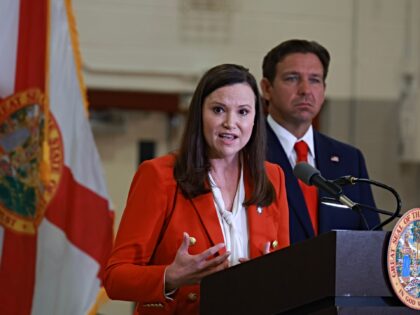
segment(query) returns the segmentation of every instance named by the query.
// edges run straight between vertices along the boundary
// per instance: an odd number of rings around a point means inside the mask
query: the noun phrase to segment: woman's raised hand
[[[199,283],[203,277],[213,273],[224,269],[228,267],[228,258],[231,252],[226,252],[220,256],[211,257],[226,245],[223,243],[219,243],[214,246],[209,248],[201,253],[196,255],[190,255],[188,252],[189,242],[190,242],[188,234],[184,232],[183,241],[178,250],[174,260],[166,269],[165,274],[165,291],[171,291],[184,285],[195,284]]]

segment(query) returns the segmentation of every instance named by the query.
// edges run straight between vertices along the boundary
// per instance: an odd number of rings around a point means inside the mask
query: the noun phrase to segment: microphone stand
[[[369,179],[360,178],[356,178],[351,176],[345,176],[333,181],[335,183],[340,186],[345,186],[343,185],[349,184],[353,185],[358,182],[370,184],[384,189],[390,191],[394,196],[396,200],[396,211],[392,212],[380,209],[366,205],[356,203],[356,207],[366,208],[366,209],[380,213],[388,215],[390,217],[374,227],[370,230],[377,230],[382,227],[389,223],[398,217],[401,217],[400,212],[402,206],[402,202],[400,197],[397,191],[391,187],[382,183]]]

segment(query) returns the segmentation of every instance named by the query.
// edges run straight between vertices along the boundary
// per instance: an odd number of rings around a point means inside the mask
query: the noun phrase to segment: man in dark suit
[[[326,195],[312,186],[307,186],[298,180],[293,174],[293,169],[297,162],[305,161],[320,170],[321,174],[328,179],[335,179],[345,175],[351,175],[358,178],[368,178],[364,157],[360,150],[326,136],[313,129],[312,122],[322,107],[325,97],[326,80],[330,59],[329,52],[322,46],[314,41],[298,40],[289,40],[273,48],[265,57],[263,63],[263,77],[261,84],[263,96],[268,105],[267,127],[268,147],[267,157],[268,161],[279,164],[285,172],[290,218],[290,242],[295,243],[335,229],[364,230],[376,226],[379,222],[379,216],[373,211],[363,209],[362,214],[350,209],[344,209],[321,204],[319,200]],[[343,191],[352,201],[374,207],[375,204],[370,186],[366,184],[357,184],[344,187]]]

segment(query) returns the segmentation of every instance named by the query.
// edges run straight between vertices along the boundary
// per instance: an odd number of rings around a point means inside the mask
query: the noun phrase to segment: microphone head
[[[300,162],[299,164],[298,162],[294,168],[293,172],[296,177],[301,180],[306,184],[308,185],[312,185],[312,183],[311,179],[316,175],[320,175],[320,171],[315,168],[309,164],[305,162]]]

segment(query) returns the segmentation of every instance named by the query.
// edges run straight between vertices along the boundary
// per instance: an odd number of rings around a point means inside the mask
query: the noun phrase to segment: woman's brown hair
[[[210,191],[208,183],[208,174],[210,167],[207,152],[207,146],[203,132],[203,114],[202,110],[204,102],[207,96],[217,89],[226,86],[241,83],[248,84],[254,92],[255,98],[255,119],[252,133],[249,141],[242,150],[242,154],[245,174],[248,174],[252,187],[250,198],[244,202],[245,207],[252,204],[260,206],[266,206],[272,203],[274,196],[274,189],[266,174],[264,165],[266,148],[265,121],[258,87],[255,79],[249,70],[240,65],[230,64],[222,64],[207,71],[201,79],[193,95],[190,105],[186,124],[179,151],[177,155],[174,170],[174,176],[181,190],[186,197],[192,198]]]

